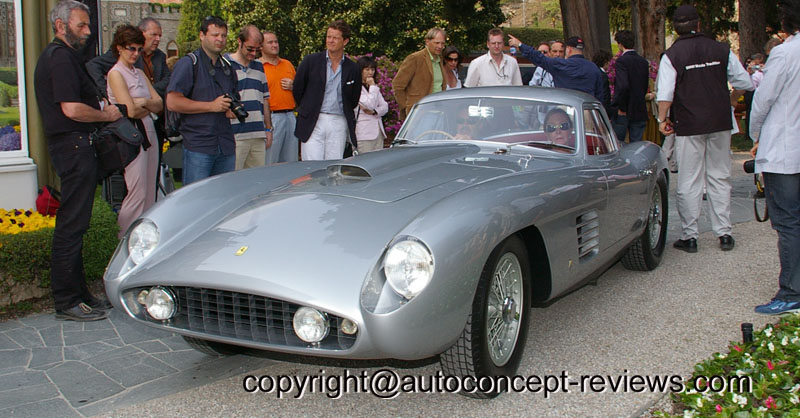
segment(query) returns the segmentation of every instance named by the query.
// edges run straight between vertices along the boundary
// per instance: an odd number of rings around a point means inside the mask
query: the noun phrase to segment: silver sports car
[[[246,170],[214,177],[180,189],[151,209],[127,231],[108,267],[104,282],[112,304],[142,323],[181,334],[196,350],[219,354],[231,353],[242,347],[328,358],[413,360],[438,356],[445,376],[510,376],[517,370],[525,343],[532,305],[544,304],[596,278],[619,260],[629,269],[656,269],[664,250],[667,225],[668,168],[659,147],[647,141],[626,145],[616,140],[602,105],[590,96],[569,90],[518,87],[460,89],[429,95],[415,106],[399,132],[392,148],[337,161],[300,162]]]

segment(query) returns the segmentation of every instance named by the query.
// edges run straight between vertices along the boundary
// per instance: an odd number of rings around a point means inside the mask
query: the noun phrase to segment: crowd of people
[[[90,134],[101,124],[126,117],[135,122],[146,138],[138,155],[123,172],[128,192],[118,215],[122,236],[133,222],[155,202],[160,143],[166,139],[168,114],[179,115],[175,126],[183,141],[183,184],[189,184],[224,172],[282,162],[338,159],[350,154],[381,150],[386,134],[381,119],[390,109],[377,84],[377,62],[367,55],[354,62],[344,54],[352,33],[344,20],[331,21],[326,30],[325,50],[304,57],[297,68],[281,56],[278,34],[246,24],[238,33],[236,51],[224,53],[229,28],[224,20],[210,15],[199,26],[200,47],[175,61],[171,71],[158,47],[162,33],[159,21],[147,17],[137,24],[117,27],[109,51],[84,65],[78,52],[90,37],[89,9],[75,0],[61,0],[49,15],[56,36],[41,55],[34,74],[35,89],[53,166],[61,180],[62,198],[52,245],[51,280],[57,318],[84,321],[103,319],[112,305],[90,293],[85,284],[81,252],[83,235],[88,228],[98,168]],[[648,117],[647,94],[656,96],[658,129],[674,144],[674,151],[667,150],[677,176],[677,197],[682,233],[674,248],[692,253],[697,252],[697,226],[703,194],[707,192],[713,229],[724,252],[734,248],[730,215],[730,175],[731,101],[745,90],[749,108],[748,133],[755,142],[756,169],[764,173],[768,206],[774,228],[778,231],[781,266],[780,290],[772,302],[755,308],[757,312],[772,314],[800,309],[800,159],[798,85],[800,42],[798,38],[800,0],[781,0],[783,30],[793,35],[770,51],[750,57],[746,70],[727,46],[701,34],[698,14],[693,6],[678,6],[671,21],[680,38],[661,57],[655,93],[648,93],[649,63],[634,50],[633,33],[624,29],[614,36],[622,53],[616,60],[616,80],[612,96],[605,67],[612,55],[600,50],[591,61],[584,56],[585,42],[580,36],[529,46],[497,27],[487,32],[486,53],[473,60],[463,81],[457,72],[464,57],[455,46],[447,46],[447,33],[435,27],[424,36],[424,48],[405,57],[391,82],[401,120],[418,101],[431,93],[464,87],[519,85],[568,88],[588,93],[603,103],[619,140],[640,141]],[[539,116],[549,141],[574,147],[574,123],[563,110],[553,109]],[[530,80],[523,80],[517,60],[503,52],[506,44],[536,65]],[[728,83],[736,90],[729,94]]]

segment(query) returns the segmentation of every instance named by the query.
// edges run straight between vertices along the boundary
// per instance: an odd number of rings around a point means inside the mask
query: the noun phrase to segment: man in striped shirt
[[[231,119],[231,124],[236,142],[236,159],[235,166],[237,170],[265,165],[266,150],[272,145],[272,125],[269,104],[269,91],[265,74],[261,63],[255,60],[257,52],[260,50],[263,38],[259,29],[253,25],[246,25],[240,31],[238,37],[238,48],[236,52],[227,56],[237,76],[239,92],[244,109],[249,113],[243,123],[236,119]]]

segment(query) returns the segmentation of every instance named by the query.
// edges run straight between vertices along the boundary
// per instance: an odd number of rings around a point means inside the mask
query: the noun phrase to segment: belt
[[[282,109],[280,110],[273,110],[270,112],[275,113],[281,113],[294,112],[294,109]]]

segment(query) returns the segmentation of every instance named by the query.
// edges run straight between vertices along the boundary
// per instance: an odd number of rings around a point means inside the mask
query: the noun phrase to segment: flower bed
[[[50,279],[50,255],[54,223],[53,218],[40,215],[33,211],[11,210],[0,210],[0,292],[0,306],[42,296],[49,295]],[[98,197],[94,200],[93,213],[88,232],[84,237],[83,257],[87,282],[101,278],[118,242],[117,238],[118,228],[115,215],[107,203]]]
[[[739,418],[756,417],[800,417],[800,334],[800,314],[783,316],[776,324],[766,326],[763,330],[754,332],[754,340],[750,343],[731,343],[731,351],[726,354],[715,353],[711,358],[696,365],[693,377],[701,375],[707,376],[750,377],[752,384],[750,390],[740,392],[735,386],[718,394],[706,387],[695,387],[688,382],[684,392],[673,395],[677,410],[683,410],[682,415],[673,415],[663,411],[655,414],[662,417],[710,417],[714,416]]]

